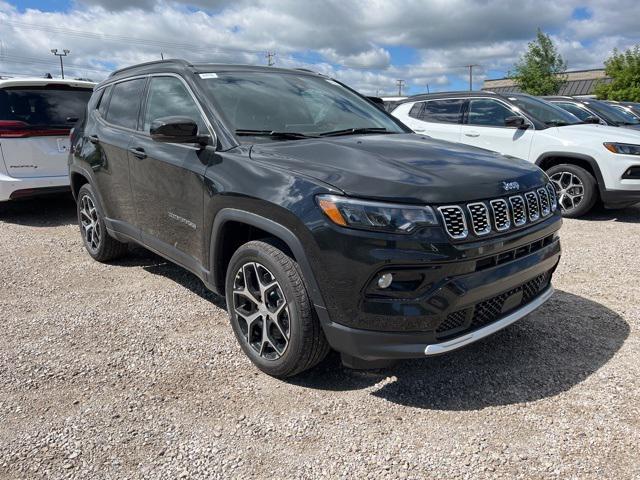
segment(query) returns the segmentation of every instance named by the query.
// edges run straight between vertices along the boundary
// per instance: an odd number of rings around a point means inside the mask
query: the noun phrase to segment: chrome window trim
[[[212,140],[212,146],[217,150],[217,136],[206,114],[199,101],[195,96],[191,88],[186,82],[183,77],[175,73],[169,72],[160,72],[156,73],[137,75],[120,79],[103,85],[100,89],[105,88],[110,85],[114,86],[124,82],[139,79],[150,79],[154,77],[174,77],[180,80],[195,103]],[[151,136],[142,130],[132,129],[109,122],[100,115],[99,119],[108,126],[147,137]],[[200,149],[191,145],[176,143],[169,144],[190,149]],[[146,109],[148,90],[146,87],[144,97],[140,102],[144,102],[144,106]]]

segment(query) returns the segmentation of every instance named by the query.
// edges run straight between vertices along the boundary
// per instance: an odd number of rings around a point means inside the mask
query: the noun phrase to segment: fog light
[[[386,273],[379,276],[377,283],[379,288],[384,289],[388,288],[392,283],[393,281],[393,274],[389,273]]]

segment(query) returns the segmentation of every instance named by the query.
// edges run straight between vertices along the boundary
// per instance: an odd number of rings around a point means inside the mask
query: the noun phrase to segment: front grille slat
[[[491,232],[491,222],[488,209],[484,203],[479,202],[466,205],[471,218],[471,223],[475,234],[479,236],[485,235]]]
[[[463,209],[460,206],[455,205],[451,206],[446,206],[438,208],[443,219],[447,233],[454,239],[463,239],[467,237],[468,233],[467,223]]]
[[[502,233],[514,228],[521,227],[547,217],[557,210],[556,195],[553,185],[549,183],[541,187],[504,198],[498,198],[458,205],[449,205],[438,207],[446,231],[450,237],[456,240],[463,240],[469,237],[480,237],[494,233]]]
[[[526,203],[527,205],[528,217],[530,221],[537,221],[540,217],[540,208],[537,195],[536,195],[535,191],[530,191],[525,194]]]

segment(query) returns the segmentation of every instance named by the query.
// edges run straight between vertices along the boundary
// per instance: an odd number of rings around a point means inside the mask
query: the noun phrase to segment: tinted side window
[[[470,101],[468,117],[468,123],[474,125],[496,126],[503,127],[505,126],[505,118],[516,115],[513,111],[508,108],[501,103],[491,99],[476,99]]]
[[[426,121],[444,123],[460,123],[462,117],[461,112],[464,101],[463,99],[448,99],[446,100],[434,100],[425,102],[425,106],[422,112],[422,120]]]
[[[424,102],[419,102],[414,104],[411,108],[409,112],[409,116],[413,118],[420,119],[420,115]]]
[[[147,109],[144,121],[144,131],[149,132],[151,123],[158,118],[170,116],[185,116],[190,118],[196,122],[200,133],[205,132],[206,128],[199,110],[193,98],[179,79],[174,77],[152,77],[148,94]]]
[[[107,107],[108,107],[110,95],[112,88],[111,84],[103,90],[103,93],[97,106],[99,112],[102,117],[106,118]]]
[[[127,128],[134,129],[137,127],[137,123],[140,101],[143,95],[146,79],[138,79],[134,80],[126,81],[114,85],[106,117],[109,122]]]
[[[564,102],[557,102],[556,104],[565,110],[574,115],[583,121],[588,118],[593,116],[593,114],[589,112],[582,107],[572,103]]]

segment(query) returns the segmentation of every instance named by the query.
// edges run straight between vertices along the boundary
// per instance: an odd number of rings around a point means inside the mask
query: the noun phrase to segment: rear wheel
[[[233,330],[244,352],[258,368],[270,375],[278,377],[289,377],[310,368],[322,360],[329,351],[329,347],[306,291],[299,268],[295,260],[285,253],[285,248],[278,241],[249,241],[235,252],[229,264],[226,280],[226,298]]]
[[[87,251],[93,259],[102,262],[106,262],[124,255],[128,249],[128,245],[118,241],[109,235],[106,229],[102,215],[98,209],[93,190],[90,184],[85,184],[80,188],[77,198],[77,209],[78,221],[84,245]]]
[[[558,202],[564,216],[570,218],[580,217],[590,211],[598,199],[597,184],[595,178],[586,170],[576,165],[568,164],[560,164],[550,168],[547,172],[556,190]]]

